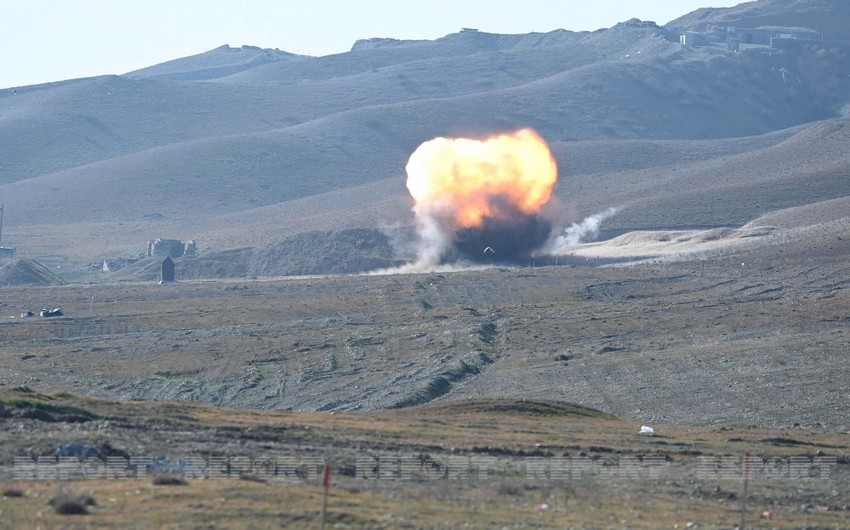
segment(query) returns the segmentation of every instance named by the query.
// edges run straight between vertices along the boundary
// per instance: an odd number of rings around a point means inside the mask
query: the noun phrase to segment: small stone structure
[[[158,239],[148,241],[146,257],[155,256],[177,258],[183,256],[190,256],[196,254],[196,243],[192,240],[184,241],[173,239],[168,239],[156,238]]]

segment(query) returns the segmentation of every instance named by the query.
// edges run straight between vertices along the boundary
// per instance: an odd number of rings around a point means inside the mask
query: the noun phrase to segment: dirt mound
[[[415,409],[415,410],[437,415],[454,417],[464,414],[502,414],[519,415],[533,417],[560,417],[575,416],[606,419],[616,419],[616,417],[595,409],[576,404],[556,401],[497,399],[471,399],[465,400],[450,401],[424,405]],[[405,413],[410,413],[413,409],[407,409]]]
[[[263,247],[259,247],[244,255],[246,276],[276,276],[355,273],[401,265],[404,261],[393,258],[395,253],[388,238],[376,229],[349,229],[347,230],[322,232],[316,231],[301,233]],[[203,260],[185,262],[185,271],[187,275],[192,276],[219,272],[219,268],[212,266],[224,262],[232,263],[232,260],[222,260],[220,255],[215,255]],[[225,269],[225,274],[232,271]],[[237,269],[231,272],[242,272]]]
[[[313,231],[297,234],[282,240],[260,247],[235,249],[175,259],[176,279],[231,278],[289,276],[356,273],[397,266],[406,262],[395,257],[395,251],[386,235],[375,229],[350,229],[338,231]],[[145,258],[112,274],[112,280],[141,281],[155,281],[159,278],[161,258]]]
[[[52,273],[44,266],[40,263],[31,259],[17,259],[4,262],[0,262],[0,286],[38,285],[38,286],[61,285],[67,282]]]
[[[796,228],[832,222],[847,218],[850,211],[850,197],[843,197],[838,199],[823,201],[796,207],[788,208],[771,212],[749,223],[746,227],[773,226],[784,228]]]
[[[721,227],[703,230],[671,230],[635,231],[604,241],[580,245],[566,254],[589,259],[601,258],[634,262],[649,260],[663,259],[667,261],[678,260],[704,259],[708,257],[743,251],[787,241],[793,235],[788,231],[783,231],[771,226],[750,226],[741,228]]]
[[[154,256],[139,260],[113,273],[110,278],[114,280],[129,281],[155,281],[159,279],[160,275],[162,258]]]

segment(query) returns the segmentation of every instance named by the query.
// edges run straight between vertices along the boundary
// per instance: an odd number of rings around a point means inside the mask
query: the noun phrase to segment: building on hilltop
[[[773,39],[787,39],[810,40],[820,41],[823,37],[821,33],[816,31],[804,28],[776,27],[744,28],[740,28],[729,26],[726,29],[727,39],[739,39],[742,44],[761,45],[770,46]]]

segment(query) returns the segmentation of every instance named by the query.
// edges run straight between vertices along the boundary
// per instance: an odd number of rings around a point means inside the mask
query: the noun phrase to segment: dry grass
[[[559,452],[598,451],[641,455],[658,452],[687,460],[702,454],[741,454],[745,448],[753,453],[784,457],[822,449],[830,454],[850,455],[850,442],[843,433],[810,428],[778,429],[752,427],[671,425],[657,426],[655,436],[639,435],[640,422],[619,419],[591,409],[561,403],[530,400],[475,400],[451,401],[397,410],[356,413],[325,413],[235,409],[195,403],[152,401],[117,401],[66,394],[48,394],[24,390],[28,401],[20,401],[21,389],[1,389],[0,398],[7,403],[30,403],[42,409],[47,402],[53,408],[72,408],[104,421],[126,425],[129,430],[122,437],[131,433],[133,424],[146,424],[156,429],[150,439],[158,442],[159,430],[201,432],[210,428],[223,429],[235,438],[251,433],[276,433],[278,443],[313,440],[314,445],[333,444],[333,440],[344,440],[352,448],[359,445],[412,450],[432,448],[438,453],[449,450],[526,455],[543,452],[551,455]],[[163,474],[153,480],[169,482],[173,477]],[[535,409],[561,411],[555,414],[538,414]],[[34,422],[49,432],[54,424]],[[776,443],[784,439],[793,443]]]
[[[731,527],[739,518],[741,480],[702,478],[694,473],[699,457],[740,456],[745,449],[756,455],[783,459],[820,452],[840,457],[833,479],[806,481],[759,479],[750,483],[750,520],[769,507],[776,513],[771,528],[843,525],[849,515],[841,501],[848,498],[846,478],[850,444],[844,434],[802,429],[794,431],[746,428],[670,426],[658,428],[655,436],[638,435],[639,424],[568,404],[525,400],[471,400],[372,413],[294,413],[220,408],[201,404],[162,402],[126,402],[24,391],[28,400],[85,410],[103,419],[99,428],[114,447],[137,447],[150,454],[229,454],[233,447],[243,447],[237,455],[290,454],[319,455],[333,466],[329,522],[349,528],[480,528],[521,525],[544,528],[669,527],[695,522],[704,527]],[[318,478],[286,478],[277,474],[263,480],[234,480],[244,475],[213,479],[178,479],[182,487],[162,487],[161,474],[149,479],[55,481],[7,480],[8,486],[26,494],[3,502],[4,528],[56,526],[75,528],[62,514],[44,509],[50,504],[63,512],[85,507],[87,527],[118,528],[137,526],[200,528],[213,523],[220,528],[310,528],[316,526],[322,490]],[[435,464],[452,466],[456,458],[495,456],[497,463],[488,479],[472,471],[469,476],[428,475],[417,469],[407,481],[384,474],[380,481],[353,475],[355,455],[426,455]],[[532,456],[551,458],[562,455],[578,458],[585,454],[596,470],[592,475],[575,474],[566,480],[527,476],[524,467]],[[602,465],[648,455],[659,456],[666,462],[659,478],[611,473]],[[49,447],[68,430],[60,424],[27,420],[28,438],[35,447]],[[0,396],[6,402],[19,399],[23,391],[4,389]],[[19,443],[7,435],[0,442],[13,446]]]
[[[711,489],[705,495],[668,487],[586,482],[526,485],[506,490],[494,484],[395,484],[368,486],[352,481],[334,481],[329,500],[329,523],[348,528],[485,528],[521,525],[534,528],[591,528],[624,527],[645,529],[683,527],[691,521],[702,527],[730,528],[740,521],[739,502],[727,502],[720,499],[739,490],[740,484],[731,490]],[[85,486],[105,502],[91,508],[84,524],[89,528],[117,528],[153,526],[159,528],[203,528],[212,523],[218,528],[316,528],[322,489],[316,484],[267,485],[226,481],[191,481],[187,488],[161,490],[133,480],[85,482]],[[771,506],[776,515],[769,522],[771,528],[834,527],[847,524],[847,513],[819,509],[804,511],[792,503],[763,504],[761,487],[753,487],[748,519],[758,525],[760,512]],[[33,494],[28,498],[4,503],[4,513],[19,526],[76,528],[63,516],[43,510],[43,499],[62,486],[52,483],[39,482],[24,484]],[[544,511],[536,507],[543,503],[549,506]]]

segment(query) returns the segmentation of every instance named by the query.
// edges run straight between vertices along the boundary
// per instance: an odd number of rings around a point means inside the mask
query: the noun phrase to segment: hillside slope
[[[15,181],[159,146],[231,134],[248,134],[293,126],[345,111],[414,100],[451,97],[503,89],[605,59],[604,52],[642,46],[642,41],[652,38],[652,31],[631,28],[633,34],[586,37],[593,44],[587,47],[581,38],[555,40],[550,47],[485,52],[461,43],[425,46],[416,43],[320,58],[286,56],[269,65],[279,69],[269,71],[263,68],[264,61],[248,60],[250,78],[228,76],[225,82],[203,82],[167,79],[171,76],[190,78],[210,64],[222,64],[221,54],[256,57],[258,50],[237,53],[220,48],[200,55],[151,68],[163,75],[90,78],[0,92],[0,143],[6,147],[4,161],[0,168],[0,183]],[[234,67],[225,62],[221,69]]]
[[[135,78],[153,78],[175,80],[190,80],[194,81],[212,79],[230,75],[243,70],[250,69],[269,62],[290,60],[300,56],[275,49],[263,49],[252,46],[245,46],[233,48],[228,45],[224,45],[216,49],[193,56],[177,59],[128,73],[124,77]]]
[[[374,229],[382,223],[410,224],[410,205],[404,185],[404,167],[411,152],[422,142],[437,136],[482,136],[523,127],[534,127],[550,144],[563,176],[555,191],[565,224],[614,205],[621,211],[603,227],[611,232],[636,228],[740,225],[770,211],[844,197],[847,193],[844,118],[850,106],[850,52],[839,47],[810,45],[788,50],[750,49],[734,54],[715,47],[682,48],[666,29],[631,21],[597,32],[502,35],[465,31],[431,41],[362,40],[346,53],[317,58],[251,47],[224,47],[126,74],[40,85],[0,93],[0,196],[8,207],[6,235],[24,257],[46,258],[55,265],[134,253],[148,238],[169,237],[198,240],[203,253],[252,246],[314,230]],[[845,7],[828,8],[830,3],[763,0],[738,7],[763,12],[780,5],[789,22],[816,7],[841,17]]]
[[[401,175],[408,154],[421,142],[437,135],[476,135],[531,125],[552,142],[611,139],[697,139],[759,134],[830,116],[836,110],[844,83],[826,88],[810,78],[802,87],[787,87],[776,69],[790,58],[785,55],[730,57],[695,53],[695,57],[611,62],[581,67],[514,87],[473,94],[370,106],[336,113],[291,126],[255,132],[227,134],[222,129],[239,127],[237,122],[217,121],[222,134],[146,149],[55,173],[50,173],[0,186],[2,194],[20,207],[20,222],[32,223],[48,209],[59,210],[68,222],[117,220],[138,220],[155,211],[167,217],[184,217],[186,204],[191,202],[193,215],[204,216],[245,210]],[[197,133],[211,134],[213,129],[203,131],[204,118],[193,123]],[[689,89],[696,80],[707,81],[696,92]],[[103,82],[122,84],[131,81],[116,79]],[[593,173],[606,172],[604,162]],[[234,112],[233,120],[248,121]],[[145,201],[127,200],[132,197],[145,197]]]

